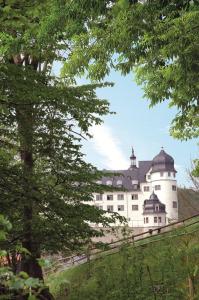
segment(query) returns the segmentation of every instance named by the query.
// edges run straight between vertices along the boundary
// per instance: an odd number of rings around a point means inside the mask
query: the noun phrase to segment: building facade
[[[116,173],[112,177],[108,176],[104,176],[101,180],[96,183],[111,186],[113,191],[100,194],[95,193],[93,196],[93,202],[92,204],[108,212],[116,212],[125,217],[129,227],[154,227],[163,226],[171,222],[174,222],[178,220],[178,203],[177,192],[176,171],[174,167],[174,159],[162,149],[159,154],[150,161],[140,161],[137,163],[133,148],[130,158],[130,167],[126,170],[111,170],[106,172]]]

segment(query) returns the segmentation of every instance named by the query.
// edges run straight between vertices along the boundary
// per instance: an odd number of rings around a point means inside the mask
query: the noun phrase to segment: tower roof
[[[157,172],[160,171],[171,171],[176,172],[175,168],[174,167],[174,159],[162,149],[159,154],[154,157],[152,161],[152,169],[151,173]]]
[[[153,192],[150,196],[149,199],[145,200],[144,203],[143,210],[143,214],[149,214],[166,213],[165,208],[165,204],[161,203],[157,195]]]

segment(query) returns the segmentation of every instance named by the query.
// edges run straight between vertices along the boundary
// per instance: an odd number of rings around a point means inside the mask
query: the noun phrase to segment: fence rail
[[[98,259],[100,254],[108,255],[116,253],[120,250],[121,246],[125,243],[132,244],[137,244],[136,247],[143,246],[138,244],[135,242],[146,240],[154,236],[161,236],[175,229],[184,227],[186,228],[195,224],[199,223],[199,213],[191,217],[160,227],[154,228],[138,234],[132,235],[126,238],[121,239],[105,244],[105,249],[98,249],[94,247],[90,248],[90,250],[80,255],[75,255],[66,257],[62,257],[53,263],[52,263],[50,267],[44,269],[45,276],[52,273],[63,270],[73,266],[85,263],[91,260]],[[150,243],[152,242],[154,241],[150,241]]]

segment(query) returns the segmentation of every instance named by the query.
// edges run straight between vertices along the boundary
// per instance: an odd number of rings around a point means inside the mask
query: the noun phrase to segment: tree
[[[73,39],[72,52],[63,69],[63,74],[81,74],[83,69],[82,60],[84,63],[84,70],[87,70],[89,77],[95,80],[100,80],[109,73],[111,68],[118,70],[124,75],[134,70],[136,74],[137,82],[142,85],[145,93],[145,97],[149,99],[151,107],[163,101],[168,101],[170,107],[177,106],[178,112],[171,125],[171,134],[176,138],[183,140],[199,137],[199,83],[198,79],[199,63],[198,47],[199,39],[198,35],[199,21],[199,1],[183,0],[162,1],[158,0],[148,1],[137,1],[119,0],[114,2],[110,6],[111,8],[105,16],[100,16],[91,23],[86,32],[81,33],[78,37]]]
[[[109,105],[107,101],[98,99],[95,93],[96,87],[102,87],[108,84],[98,84],[79,86],[75,86],[75,80],[69,81],[66,77],[62,79],[51,75],[53,61],[63,61],[70,51],[70,39],[85,31],[87,21],[106,10],[106,1],[88,1],[84,0],[80,2],[68,1],[30,1],[6,0],[1,3],[0,25],[1,23],[0,44],[0,141],[1,145],[0,156],[0,168],[1,172],[0,187],[0,200],[1,212],[7,215],[13,226],[6,244],[9,259],[12,255],[14,263],[16,255],[16,247],[21,246],[25,251],[21,258],[21,270],[25,272],[32,277],[43,279],[42,271],[38,261],[43,251],[55,252],[78,248],[85,244],[92,236],[102,234],[89,226],[89,222],[101,223],[107,225],[115,220],[116,216],[105,216],[103,211],[82,202],[92,200],[92,192],[105,189],[96,184],[96,180],[100,178],[102,174],[91,165],[84,162],[81,152],[81,137],[89,137],[89,126],[101,123],[101,117],[109,113]],[[16,268],[13,262],[12,266],[15,272]]]

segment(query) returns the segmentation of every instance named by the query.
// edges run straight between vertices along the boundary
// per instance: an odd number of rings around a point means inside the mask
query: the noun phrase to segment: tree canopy
[[[101,123],[102,116],[109,113],[109,105],[106,100],[97,98],[95,88],[108,85],[105,83],[79,86],[75,85],[75,80],[53,76],[51,71],[54,62],[66,60],[70,52],[70,42],[71,38],[85,32],[87,20],[92,19],[106,9],[106,1],[82,1],[78,2],[70,1],[30,1],[6,0],[1,3],[0,10],[0,22],[1,26],[0,39],[0,141],[1,145],[0,154],[0,202],[1,212],[8,217],[13,226],[5,245],[12,262],[13,269],[16,273],[15,259],[17,246],[27,250],[21,257],[20,270],[27,272],[31,277],[43,278],[41,268],[38,262],[42,251],[57,252],[77,249],[83,245],[92,237],[102,233],[90,227],[89,223],[101,223],[105,226],[114,221],[117,216],[105,215],[102,210],[83,202],[92,200],[92,192],[101,192],[103,188],[95,183],[103,175],[89,163],[85,163],[81,148],[81,138],[90,137],[89,132],[90,125]]]
[[[198,47],[199,39],[198,35],[199,23],[199,1],[182,0],[162,1],[157,0],[149,1],[138,1],[120,0],[118,1],[110,1],[109,6],[110,8],[105,15],[101,15],[90,24],[89,21],[87,32],[83,32],[73,38],[72,48],[72,52],[63,69],[63,74],[76,74],[77,72],[81,75],[83,70],[87,71],[90,78],[94,80],[100,80],[110,73],[111,68],[121,71],[124,75],[132,71],[136,73],[137,82],[143,86],[145,96],[150,102],[150,107],[164,101],[168,101],[170,107],[174,106],[178,108],[178,113],[172,123],[171,130],[172,135],[177,138],[182,139],[196,138],[199,134],[199,84],[198,80],[199,62]]]

